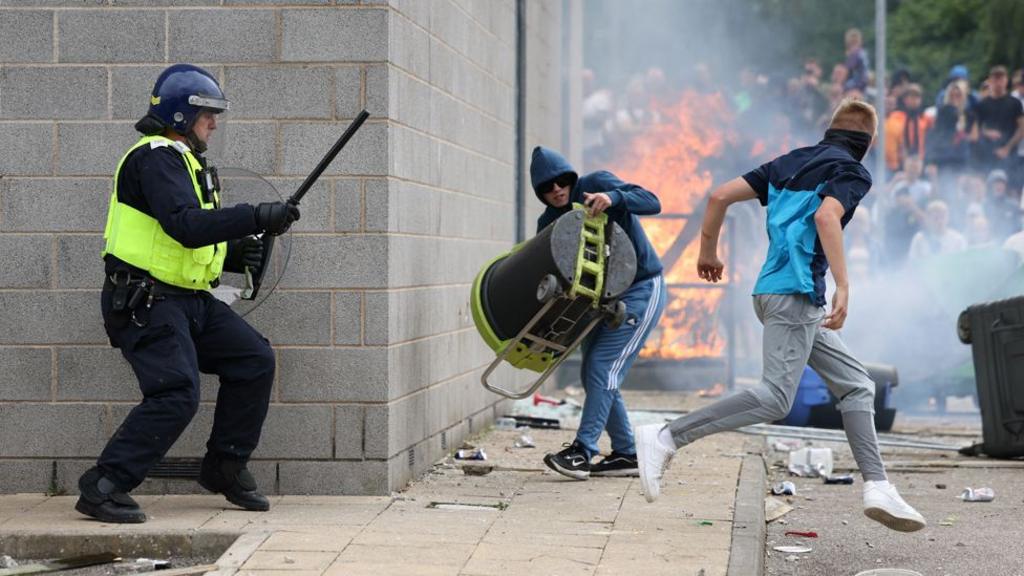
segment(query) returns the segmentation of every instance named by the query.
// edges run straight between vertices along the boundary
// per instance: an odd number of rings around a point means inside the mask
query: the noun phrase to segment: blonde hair
[[[840,102],[832,116],[829,129],[841,129],[865,132],[873,136],[876,135],[878,119],[876,109],[870,104],[862,100],[847,98]]]

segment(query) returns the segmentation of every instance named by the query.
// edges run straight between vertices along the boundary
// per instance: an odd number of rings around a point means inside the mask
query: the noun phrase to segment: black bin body
[[[1010,299],[975,305],[966,309],[959,318],[958,329],[962,342],[971,344],[976,381],[978,403],[982,417],[983,435],[982,451],[992,457],[1007,458],[1024,456],[1024,296]]]
[[[537,299],[537,289],[542,279],[549,274],[555,276],[563,290],[568,290],[572,283],[581,241],[584,215],[581,210],[573,210],[562,216],[507,256],[494,262],[485,272],[480,286],[482,307],[490,327],[500,340],[514,338],[539,311],[544,303]],[[615,299],[631,285],[636,271],[636,255],[628,236],[617,224],[611,223],[605,230],[605,242],[610,246],[611,256],[606,260],[604,288],[601,301]],[[581,299],[576,305],[583,310],[593,304],[588,299]]]

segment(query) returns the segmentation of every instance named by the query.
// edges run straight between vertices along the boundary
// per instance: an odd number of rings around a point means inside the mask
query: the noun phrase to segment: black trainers
[[[96,466],[86,471],[79,480],[80,497],[75,506],[76,511],[100,521],[110,523],[142,523],[146,521],[146,517],[137,503],[126,493],[121,491],[107,479],[103,477],[102,473]]]
[[[638,462],[636,454],[630,454],[630,455],[614,452],[591,466],[591,475],[601,477],[635,477],[639,476]]]
[[[590,459],[582,445],[577,440],[569,444],[563,444],[567,448],[555,454],[547,454],[544,458],[545,464],[552,469],[568,477],[579,480],[585,480],[589,477],[591,472]]]
[[[267,511],[270,507],[269,500],[257,490],[255,479],[247,468],[244,462],[229,460],[219,460],[208,452],[203,461],[198,481],[201,486],[210,492],[223,494],[229,502],[249,511]]]

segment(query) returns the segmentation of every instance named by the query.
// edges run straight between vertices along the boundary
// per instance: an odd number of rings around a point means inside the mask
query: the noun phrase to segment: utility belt
[[[205,291],[182,288],[170,285],[155,279],[146,274],[124,270],[118,270],[104,279],[103,291],[111,291],[111,312],[114,318],[120,318],[125,325],[130,317],[131,322],[139,327],[145,327],[149,320],[149,313],[154,301],[162,300],[169,296],[188,296],[197,295]],[[138,313],[144,310],[144,314]]]

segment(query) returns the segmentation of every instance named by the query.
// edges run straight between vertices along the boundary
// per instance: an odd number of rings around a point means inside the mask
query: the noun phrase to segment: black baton
[[[293,194],[286,202],[297,207],[304,196],[370,115],[366,110],[362,110],[356,117],[337,141]],[[256,271],[249,267],[245,268],[246,285],[240,298],[247,300],[254,300],[259,292],[265,272],[269,265],[274,245],[275,235],[264,233],[262,238],[263,248],[260,265]]]

